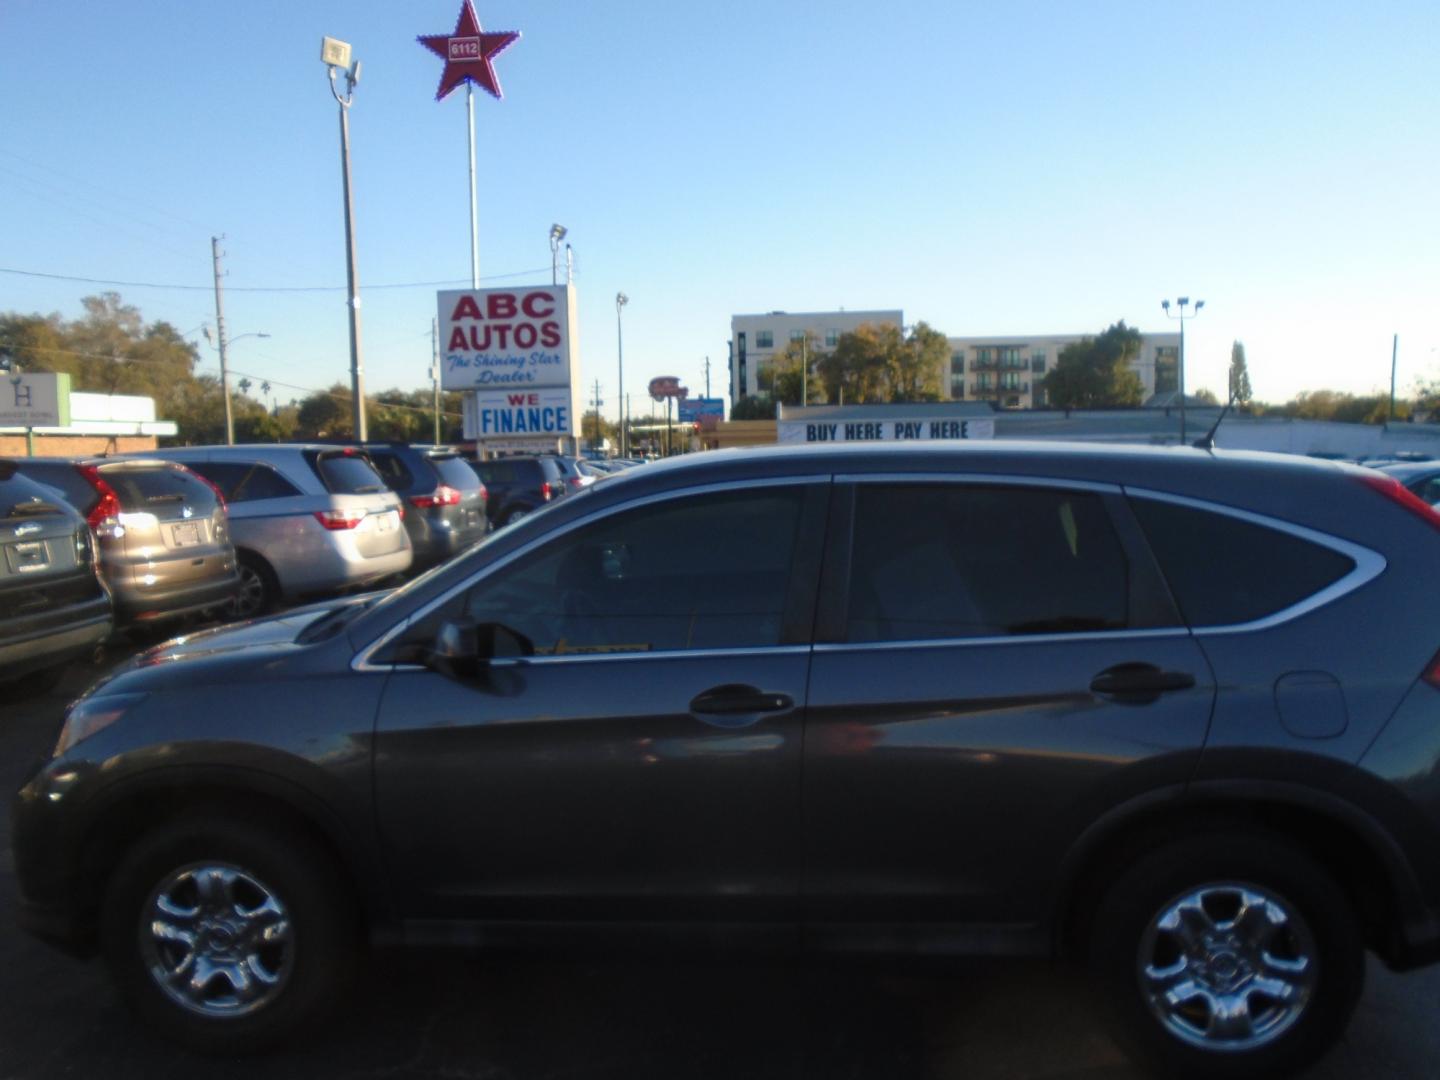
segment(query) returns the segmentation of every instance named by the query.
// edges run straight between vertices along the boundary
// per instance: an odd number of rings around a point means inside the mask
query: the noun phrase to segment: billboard
[[[441,291],[438,295],[438,318],[441,348],[441,388],[454,391],[532,390],[569,387],[578,361],[574,289],[569,286],[531,287]]]
[[[724,414],[724,398],[694,398],[680,400],[678,407],[678,417],[681,422],[699,422],[702,417],[711,416],[723,418]]]
[[[6,374],[0,376],[0,427],[67,427],[70,423],[70,375],[63,373]]]
[[[962,439],[994,439],[996,422],[992,419],[957,419],[950,417],[921,418],[903,420],[881,419],[870,420],[804,421],[780,421],[777,426],[778,443],[859,442],[920,441]]]

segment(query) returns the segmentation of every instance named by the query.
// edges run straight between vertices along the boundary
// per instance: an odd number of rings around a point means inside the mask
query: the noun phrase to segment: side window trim
[[[1354,563],[1354,569],[1336,581],[1296,603],[1262,618],[1241,623],[1196,625],[1191,628],[1196,637],[1256,632],[1271,629],[1318,609],[1369,583],[1385,571],[1389,563],[1382,554],[1353,542],[1294,523],[1218,503],[1142,488],[1125,486],[1126,497],[1149,499],[1229,517],[1293,536],[1347,557]]]
[[[423,669],[421,665],[372,661],[373,657],[414,624],[424,619],[436,609],[544,545],[573,531],[614,515],[664,501],[694,496],[754,488],[787,486],[792,487],[823,486],[827,491],[835,478],[826,473],[751,479],[668,490],[614,504],[577,518],[544,533],[477,570],[396,623],[381,636],[359,650],[352,660],[351,669],[357,671],[385,672]],[[530,657],[524,663],[564,663],[632,659],[638,657],[765,654],[781,651],[809,650],[810,644],[782,643],[775,646],[693,650],[676,650],[649,653]],[[802,504],[800,528],[803,536],[810,503],[808,496]]]

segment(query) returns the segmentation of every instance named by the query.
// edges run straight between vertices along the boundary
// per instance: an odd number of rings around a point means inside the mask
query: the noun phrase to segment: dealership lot
[[[766,957],[460,955],[424,952],[375,956],[346,1010],[314,1037],[263,1059],[270,1077],[689,1077],[1034,1077],[1106,1079],[1141,1076],[1101,1031],[1083,979],[1042,965],[967,963],[957,969]],[[29,703],[0,705],[0,779],[6,788],[0,873],[0,1056],[0,1080],[85,1075],[156,1078],[190,1076],[198,1066],[217,1077],[253,1075],[255,1061],[201,1061],[162,1042],[132,1022],[98,962],[77,962],[58,954],[14,928],[15,890],[9,845],[8,801],[28,763],[49,750],[62,709],[102,669],[76,664],[54,694]],[[1397,976],[1372,961],[1366,993],[1344,1043],[1307,1076],[1318,1078],[1430,1077],[1440,1056],[1440,1033],[1432,1023],[1433,1002],[1440,999],[1440,968]]]

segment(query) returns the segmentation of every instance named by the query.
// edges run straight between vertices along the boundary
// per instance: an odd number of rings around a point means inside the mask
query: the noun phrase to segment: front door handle
[[[1113,696],[1137,702],[1141,701],[1150,702],[1156,700],[1161,693],[1192,689],[1197,684],[1193,674],[1183,672],[1165,671],[1147,663],[1127,663],[1114,666],[1101,672],[1092,679],[1090,686],[1091,692]]]
[[[794,702],[790,696],[782,693],[762,691],[752,686],[740,684],[725,684],[701,693],[690,702],[690,713],[703,720],[728,726],[739,726],[757,720],[763,714],[787,711],[793,708]]]

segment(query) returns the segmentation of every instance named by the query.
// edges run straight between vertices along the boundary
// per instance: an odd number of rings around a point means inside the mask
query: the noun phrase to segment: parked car
[[[214,487],[182,465],[152,457],[98,458],[27,458],[17,463],[26,476],[61,491],[68,502],[86,518],[95,538],[99,567],[113,598],[117,626],[165,622],[189,614],[222,610],[233,603],[239,587],[235,550],[230,537],[225,502]]]
[[[451,558],[485,536],[489,528],[487,513],[488,490],[460,452],[453,447],[372,443],[364,446],[374,466],[390,488],[408,504],[404,520],[414,553],[413,570],[424,569]]]
[[[1440,461],[1424,461],[1422,462],[1402,462],[1380,465],[1379,470],[1393,477],[1425,503],[1432,506],[1440,503]]]
[[[469,463],[487,488],[489,517],[498,528],[520,520],[537,509],[567,493],[566,472],[555,455],[505,457]]]
[[[564,481],[567,491],[572,493],[595,482],[598,477],[584,468],[578,459],[562,455],[554,455],[554,459],[564,474]]]
[[[246,618],[267,612],[278,602],[359,589],[408,570],[413,552],[403,523],[404,507],[358,447],[307,444],[257,444],[253,445],[173,448],[158,452],[168,459],[181,462],[214,484],[227,498],[240,575],[237,613]]]
[[[1427,584],[1440,574],[1440,519],[1394,480],[1351,466],[1263,454],[998,442],[988,445],[846,446],[688,456],[627,473],[559,501],[388,596],[342,601],[157,647],[137,657],[69,710],[54,758],[27,777],[15,806],[13,852],[27,926],[80,948],[99,942],[127,996],[146,1019],[193,1047],[252,1050],[303,1024],[344,988],[360,931],[372,940],[463,945],[561,939],[732,941],[838,951],[1070,955],[1085,957],[1128,1044],[1165,1074],[1270,1077],[1306,1064],[1341,1036],[1362,988],[1367,948],[1398,969],[1440,959],[1440,637]]]
[[[54,491],[21,476],[14,461],[0,460],[0,693],[14,697],[18,681],[21,692],[40,691],[54,684],[69,661],[91,652],[112,630],[111,601],[97,574],[92,537],[85,520]]]

